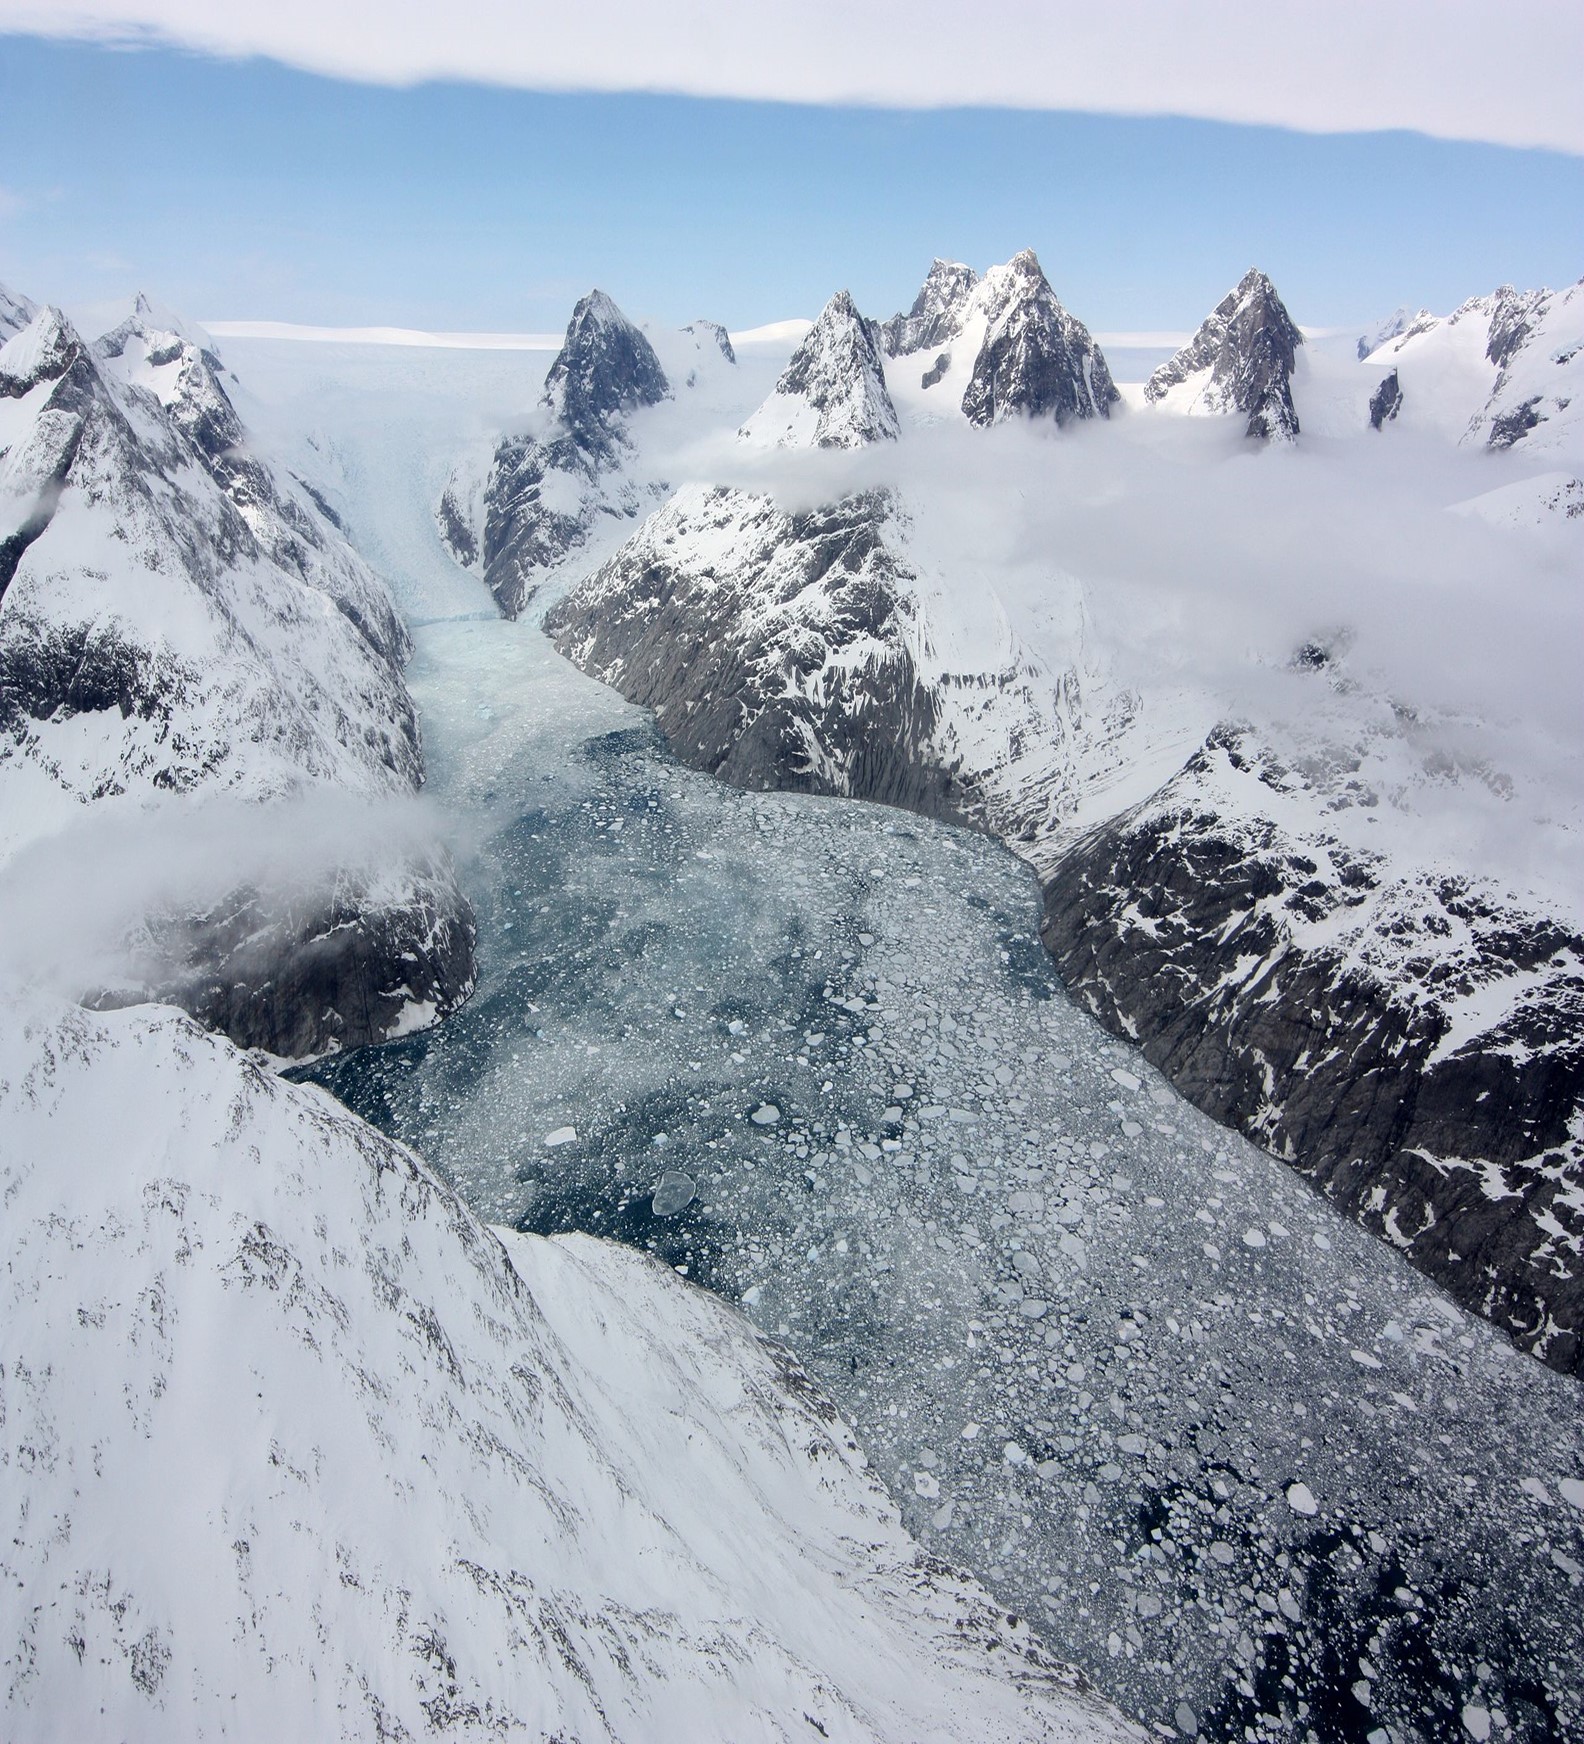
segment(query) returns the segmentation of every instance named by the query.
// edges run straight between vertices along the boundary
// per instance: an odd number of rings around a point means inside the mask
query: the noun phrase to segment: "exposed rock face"
[[[979,282],[979,275],[968,265],[936,258],[912,306],[906,314],[899,313],[881,325],[882,345],[886,355],[896,359],[929,348],[937,348],[959,334],[970,297]]]
[[[675,752],[691,765],[742,787],[839,793],[957,819],[971,801],[934,750],[938,701],[921,683],[910,645],[893,536],[894,506],[884,493],[866,493],[818,510],[788,516],[767,499],[736,491],[691,488],[679,493],[612,560],[547,614],[546,625],[561,652],[638,703],[652,707]]]
[[[766,445],[854,449],[876,440],[895,440],[899,430],[897,415],[888,390],[875,324],[861,316],[847,291],[839,292],[831,299],[794,354],[769,397],[744,425],[740,434],[747,440]]]
[[[1378,431],[1387,423],[1396,419],[1403,405],[1403,394],[1397,371],[1393,369],[1381,382],[1370,400],[1369,413],[1371,427]]]
[[[1553,1367],[1584,1374],[1584,937],[1485,883],[1454,875],[1401,877],[1380,857],[1347,852],[1318,824],[1300,833],[1260,806],[1257,793],[1304,795],[1307,779],[1236,729],[1224,730],[1154,799],[1097,830],[1065,857],[1047,884],[1043,934],[1076,994],[1115,1032],[1128,1035],[1196,1103],[1290,1161],[1469,1307],[1489,1317]]]
[[[1083,323],[1070,315],[1056,298],[1032,250],[1024,250],[1004,266],[992,269],[973,296],[986,312],[987,327],[962,404],[963,413],[973,425],[988,426],[1012,416],[1053,417],[1059,425],[1074,419],[1107,417],[1119,397],[1102,352]]]
[[[610,1744],[823,1734],[860,1744],[951,1744],[978,1731],[1005,1744],[1119,1744],[1144,1738],[974,1584],[915,1545],[843,1421],[785,1349],[760,1339],[732,1309],[634,1250],[584,1237],[496,1236],[420,1161],[317,1092],[273,1077],[169,1010],[102,1014],[8,1001],[0,1010],[0,1465],[1,1732],[8,1738],[440,1739],[598,1739]]]
[[[89,1003],[102,1010],[154,1001],[176,1005],[238,1044],[292,1060],[363,1047],[418,1029],[456,1009],[474,988],[476,926],[448,855],[406,852],[395,878],[377,868],[352,868],[327,890],[313,890],[297,900],[251,888],[236,889],[207,913],[146,917],[138,959],[144,973],[131,984],[110,983],[92,996]]]
[[[1207,317],[1190,343],[1151,375],[1144,392],[1152,404],[1172,394],[1189,412],[1245,416],[1249,438],[1264,441],[1291,441],[1300,432],[1290,382],[1302,337],[1268,277],[1252,268]]]
[[[278,799],[325,788],[367,799],[411,794],[422,782],[422,760],[413,708],[400,670],[409,642],[388,593],[302,491],[254,454],[222,384],[213,347],[181,326],[160,327],[148,302],[93,348],[58,313],[10,298],[6,319],[28,318],[0,347],[0,395],[12,403],[9,445],[0,459],[0,794],[0,860],[67,825],[86,806],[166,802],[174,795]],[[334,895],[284,916],[240,890],[225,906],[244,913],[250,996],[226,1018],[240,993],[225,977],[243,937],[183,935],[179,991],[241,1041],[295,1054],[382,1038],[409,1009],[447,1010],[471,990],[472,919],[448,863],[433,858],[398,869],[395,856],[368,881],[342,880]],[[117,997],[148,997],[144,985],[115,989]]]
[[[576,304],[564,342],[547,375],[541,405],[589,450],[596,451],[620,438],[620,417],[637,407],[655,404],[669,394],[669,385],[651,344],[605,293],[595,289]]]
[[[584,542],[601,516],[637,514],[640,498],[619,476],[628,413],[667,398],[670,386],[651,344],[605,293],[595,289],[577,303],[561,350],[550,367],[540,405],[541,428],[502,439],[483,481],[471,487],[459,476],[448,485],[436,510],[440,532],[459,564],[480,569],[504,615],[514,618],[534,596],[545,573]]]

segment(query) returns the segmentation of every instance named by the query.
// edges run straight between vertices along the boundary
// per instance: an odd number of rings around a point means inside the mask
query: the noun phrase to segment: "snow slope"
[[[1525,454],[1562,460],[1576,469],[1584,460],[1584,280],[1556,293],[1545,289],[1521,292],[1507,285],[1486,296],[1472,298],[1444,318],[1423,311],[1399,333],[1387,336],[1363,357],[1363,364],[1379,375],[1395,368],[1403,387],[1405,426],[1431,429],[1464,444],[1502,450],[1522,444]]]
[[[734,1312],[638,1254],[586,1238],[496,1237],[419,1161],[315,1091],[272,1078],[176,1013],[149,1007],[107,1015],[10,1002],[0,1023],[0,1122],[6,1130],[0,1374],[6,1528],[0,1559],[3,1730],[9,1739],[512,1737],[661,1744],[701,1739],[1068,1740],[1140,1737],[977,1588],[912,1544],[844,1424],[786,1351],[757,1337]]]

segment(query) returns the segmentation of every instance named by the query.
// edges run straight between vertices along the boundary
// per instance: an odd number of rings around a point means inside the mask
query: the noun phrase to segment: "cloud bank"
[[[271,6],[214,5],[212,0],[0,0],[0,30],[128,43],[173,44],[223,56],[261,55],[325,75],[396,85],[446,78],[536,89],[669,92],[709,97],[915,107],[980,105],[1144,115],[1163,114],[1327,132],[1408,129],[1439,137],[1584,153],[1584,6],[1568,0],[1331,0],[1323,7],[1281,0],[984,0],[970,8],[960,0],[786,0],[758,8],[721,0],[662,6],[643,0],[584,0],[577,8],[539,0],[454,0],[440,15],[428,0],[272,0]]]

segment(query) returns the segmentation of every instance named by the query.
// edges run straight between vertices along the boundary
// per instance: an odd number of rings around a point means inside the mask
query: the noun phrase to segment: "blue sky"
[[[1250,263],[1267,268],[1300,319],[1317,326],[1361,322],[1406,301],[1442,309],[1500,282],[1564,284],[1584,274],[1584,159],[1560,153],[1434,140],[1407,132],[1316,135],[1227,123],[999,109],[872,109],[629,94],[557,95],[454,83],[395,88],[319,76],[262,60],[222,60],[171,49],[126,50],[13,36],[0,38],[0,282],[82,310],[145,289],[197,318],[496,329],[558,329],[577,294],[598,282],[633,314],[677,322],[703,313],[738,327],[816,310],[842,284],[877,316],[907,304],[933,253],[986,264],[1032,244],[1064,301],[1097,330],[1190,328]]]

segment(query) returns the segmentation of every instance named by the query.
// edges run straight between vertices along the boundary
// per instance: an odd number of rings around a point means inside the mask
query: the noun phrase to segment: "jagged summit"
[[[972,295],[987,317],[986,330],[961,407],[969,422],[985,427],[1019,414],[1031,417],[1053,416],[1057,423],[1107,416],[1119,397],[1103,354],[1086,327],[1063,307],[1046,278],[1034,251],[1028,248],[987,273]]]
[[[881,326],[882,345],[887,357],[898,358],[929,347],[937,347],[960,333],[968,302],[981,279],[970,266],[936,257],[909,312],[897,314]]]
[[[479,568],[504,614],[513,619],[536,594],[543,574],[582,544],[603,513],[636,513],[637,500],[630,491],[608,488],[629,446],[624,420],[629,413],[670,397],[670,383],[651,343],[605,292],[594,289],[577,302],[561,348],[548,371],[540,406],[552,424],[546,432],[510,433],[501,440],[482,479],[459,467],[437,504],[437,522],[444,541],[460,565]]]
[[[609,445],[614,418],[639,407],[652,405],[669,396],[669,383],[651,344],[604,291],[594,289],[578,301],[568,326],[565,340],[548,373],[541,404],[584,444],[602,449]]]
[[[861,316],[847,290],[832,297],[792,358],[769,397],[741,428],[742,438],[769,446],[812,446],[824,448],[856,448],[877,440],[894,440],[899,434],[898,417],[886,384],[877,324]]]
[[[1264,441],[1291,441],[1300,430],[1292,398],[1291,379],[1302,337],[1267,275],[1252,267],[1206,318],[1189,344],[1152,374],[1144,389],[1147,401],[1157,403],[1172,395],[1175,402],[1187,399],[1179,408],[1193,414],[1241,414],[1247,417],[1247,436]]]

